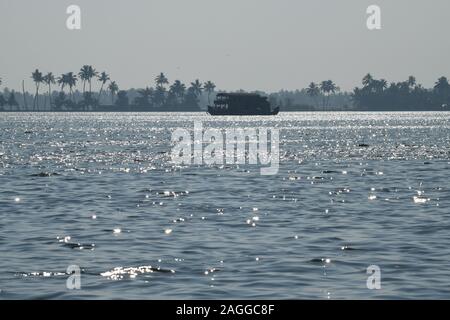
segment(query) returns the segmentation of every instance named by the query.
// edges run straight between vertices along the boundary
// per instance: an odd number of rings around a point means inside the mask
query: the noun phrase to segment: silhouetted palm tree
[[[86,91],[86,81],[89,85],[89,92],[92,93],[92,88],[91,86],[92,82],[92,78],[96,77],[98,74],[98,73],[92,66],[88,65],[84,65],[80,70],[80,73],[79,71],[78,75],[83,83],[83,95]]]
[[[192,92],[198,97],[200,97],[202,93],[203,88],[202,87],[202,83],[197,79],[193,82],[191,82],[191,84]]]
[[[436,100],[435,105],[441,106],[444,107],[448,106],[450,103],[450,85],[448,79],[445,77],[440,77],[437,82],[436,82],[434,87],[433,90],[435,96],[433,100]]]
[[[65,74],[62,74],[61,76],[57,78],[57,82],[58,84],[61,88],[61,92],[64,92],[64,88],[67,84],[67,80]]]
[[[160,107],[165,103],[166,97],[166,88],[161,85],[157,85],[153,96],[153,100],[154,104],[158,107]]]
[[[33,106],[33,112],[35,109],[35,107],[38,111],[39,107],[39,100],[38,102],[39,88],[40,85],[43,81],[43,76],[41,72],[37,69],[32,73],[32,77],[31,77],[35,83],[36,87],[36,91]]]
[[[210,104],[210,97],[211,93],[213,93],[216,87],[216,86],[212,81],[208,81],[204,83],[204,89],[207,93],[208,97],[208,104]]]
[[[380,94],[386,89],[387,89],[388,84],[386,80],[385,79],[375,80],[377,79],[372,79],[372,80],[368,86],[365,88],[367,89],[371,92],[375,93]],[[405,85],[406,88],[409,88],[407,87],[409,86]]]
[[[169,83],[168,79],[167,78],[164,74],[164,73],[161,72],[155,79],[156,85],[159,86],[164,87],[164,85]]]
[[[317,99],[320,93],[320,89],[318,85],[315,83],[313,82],[312,81],[306,90],[306,91],[308,95],[309,96],[315,101],[316,107],[318,106]]]
[[[181,104],[184,98],[184,95],[186,90],[186,86],[179,80],[175,80],[175,82],[171,85],[170,89],[170,93],[171,93],[175,96],[177,100],[177,104]]]
[[[114,81],[110,82],[110,83],[108,87],[109,92],[110,90],[111,96],[112,104],[114,104],[114,98],[115,94],[119,91],[119,88],[116,82]]]
[[[111,80],[110,79],[109,75],[105,72],[103,72],[98,76],[98,80],[102,83],[101,86],[98,97],[99,102],[100,101],[103,88],[107,81]]]
[[[384,79],[380,79],[378,83],[379,84],[379,88],[382,88],[380,89],[385,90],[388,86],[388,82]],[[415,84],[415,79],[414,82]]]
[[[450,89],[450,85],[448,79],[445,77],[440,77],[436,83],[435,84],[434,89],[439,92],[445,93],[446,92]]]
[[[191,108],[198,108],[198,96],[196,92],[197,89],[193,86],[191,86],[187,89],[187,93],[185,95],[184,102],[183,100],[183,105]]]
[[[92,96],[92,80],[93,78],[98,76],[98,72],[91,66],[89,66],[88,80],[89,84],[89,92]]]
[[[83,95],[85,94],[86,90],[86,82],[88,81],[89,75],[89,70],[90,66],[86,65],[84,65],[80,70],[78,74],[79,77],[82,82],[83,86]]]
[[[371,74],[369,73],[363,78],[362,82],[364,86],[365,87],[366,87],[370,86],[373,80],[373,78]]]
[[[416,85],[416,78],[413,76],[409,76],[407,81],[408,83],[408,85],[411,89],[415,87]]]
[[[67,84],[67,78],[65,74],[62,74],[61,76],[57,78],[57,82],[58,84],[61,88],[61,90],[54,102],[56,110],[62,110],[62,108],[65,104],[66,100],[66,96],[64,92],[64,88]]]
[[[324,106],[328,106],[329,102],[329,98],[331,94],[333,94],[337,91],[339,91],[339,89],[334,83],[332,80],[321,81],[320,89],[324,95]]]
[[[70,98],[73,103],[75,103],[73,96],[73,87],[77,86],[76,85],[77,80],[78,80],[76,75],[72,72],[70,72],[63,75],[65,85],[69,86]]]
[[[47,84],[48,88],[48,92],[49,102],[50,107],[52,106],[51,91],[51,85],[56,83],[55,78],[53,74],[53,73],[50,72],[46,74],[43,79],[44,83]]]

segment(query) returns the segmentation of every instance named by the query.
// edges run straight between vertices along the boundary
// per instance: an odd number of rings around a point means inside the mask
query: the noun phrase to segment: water
[[[56,298],[60,299],[133,298],[151,299],[276,298],[348,299],[399,298],[450,298],[450,169],[450,113],[286,113],[276,117],[241,117],[215,118],[201,114],[123,114],[47,114],[1,113],[0,121],[0,299]],[[193,120],[204,120],[204,126],[217,128],[270,126],[280,129],[281,165],[276,176],[261,176],[258,166],[207,166],[175,167],[169,161],[171,131],[179,127],[193,129]],[[80,290],[67,290],[65,271],[69,265],[79,265],[82,269]],[[378,265],[381,269],[381,290],[369,290],[366,285],[368,265]]]

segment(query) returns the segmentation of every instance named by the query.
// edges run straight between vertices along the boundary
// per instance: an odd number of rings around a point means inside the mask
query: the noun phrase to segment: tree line
[[[22,87],[22,110],[31,111],[41,111],[45,110],[60,111],[89,111],[126,108],[131,106],[138,107],[144,110],[158,109],[165,110],[171,109],[188,110],[194,110],[199,109],[199,98],[205,92],[209,101],[217,86],[211,81],[201,82],[197,79],[187,86],[179,80],[175,80],[171,85],[165,74],[161,72],[154,80],[155,86],[137,90],[137,95],[132,99],[128,96],[129,90],[121,90],[116,82],[111,80],[110,76],[105,72],[99,72],[90,65],[84,65],[77,74],[73,72],[62,73],[58,78],[51,72],[45,74],[37,69],[31,73],[31,78],[34,82],[35,88],[31,104],[26,97],[31,95]],[[0,93],[0,109],[7,105],[11,109],[19,107],[15,91],[10,91],[7,97]],[[96,81],[101,85],[98,92],[92,91],[92,84]],[[52,91],[53,86],[58,86],[59,91]],[[109,95],[108,103],[102,103],[106,99],[105,95]],[[77,85],[81,88],[81,98],[78,90]],[[3,83],[0,77],[0,85]]]
[[[351,92],[341,92],[339,87],[331,80],[326,80],[319,83],[311,82],[308,87],[300,90],[292,91],[281,91],[268,95],[272,104],[281,105],[281,110],[302,110],[306,111],[329,110],[398,111],[404,111],[449,110],[450,102],[450,85],[448,79],[443,76],[438,79],[432,88],[425,88],[420,84],[418,84],[414,76],[409,76],[406,81],[389,83],[384,79],[375,79],[370,73],[362,78],[362,87],[357,87]]]
[[[407,80],[402,82],[393,82],[389,84],[385,79],[375,79],[369,72],[362,80],[362,88],[356,87],[353,92],[352,96],[355,106],[360,109],[375,110],[440,110],[450,105],[450,85],[447,77],[440,77],[431,89],[424,88],[421,84],[418,84],[414,76],[409,76]]]
[[[33,94],[27,93],[22,85],[21,100],[15,91],[10,92],[6,90],[0,96],[0,111],[6,106],[11,110],[40,111],[44,110],[59,111],[103,111],[136,110],[149,111],[153,110],[164,111],[198,111],[201,99],[210,105],[216,92],[216,85],[210,81],[203,83],[198,79],[192,82],[187,86],[179,80],[174,80],[171,84],[166,76],[162,72],[155,77],[153,86],[138,89],[120,90],[118,84],[105,72],[97,72],[92,66],[84,65],[77,74],[69,72],[56,77],[51,73],[44,74],[38,70],[32,71],[31,78],[36,86]],[[389,83],[384,79],[375,79],[370,73],[362,78],[362,87],[357,87],[351,92],[341,92],[340,88],[331,80],[325,80],[318,83],[312,82],[304,89],[292,91],[281,90],[275,93],[268,94],[269,100],[273,106],[280,106],[282,111],[290,111],[301,110],[309,111],[326,110],[371,110],[375,111],[402,110],[445,110],[450,104],[450,85],[447,77],[441,77],[437,80],[432,88],[428,89],[417,83],[416,78],[410,75],[406,81]],[[91,89],[94,82],[98,83],[99,89],[97,93]],[[60,91],[52,91],[52,87],[57,85]],[[254,92],[266,95],[265,92]],[[0,77],[0,86],[2,81]]]

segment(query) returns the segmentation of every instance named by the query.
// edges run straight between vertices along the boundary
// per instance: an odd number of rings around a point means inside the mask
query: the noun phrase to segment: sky
[[[291,90],[304,88],[312,81],[331,79],[344,90],[351,90],[360,83],[363,76],[369,72],[375,76],[390,81],[402,81],[412,74],[425,86],[429,87],[442,75],[450,77],[450,0],[341,0],[120,0],[0,0],[0,75],[4,87],[19,89],[24,79],[28,90],[33,90],[31,72],[37,68],[43,72],[51,71],[55,74],[71,71],[77,72],[83,64],[93,65],[97,70],[109,73],[122,89],[137,88],[153,85],[153,80],[159,72],[164,72],[171,81],[178,79],[188,83],[197,78],[203,81],[211,80],[222,90],[260,90],[272,92],[282,89]],[[66,26],[66,8],[73,3],[81,8],[81,30],[69,30]],[[368,30],[366,8],[373,3],[381,7],[382,30]]]

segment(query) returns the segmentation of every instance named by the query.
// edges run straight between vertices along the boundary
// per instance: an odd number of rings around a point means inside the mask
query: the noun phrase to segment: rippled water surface
[[[431,113],[285,113],[275,117],[213,117],[198,113],[177,114],[161,113],[44,114],[0,113],[0,299],[54,298],[58,299],[137,298],[150,299],[173,298],[290,298],[346,299],[351,298],[450,298],[450,112]],[[170,162],[171,134],[176,128],[193,129],[194,120],[203,121],[203,126],[223,129],[233,127],[274,127],[280,130],[280,170],[276,176],[260,176],[260,167],[251,165],[175,166]],[[79,265],[82,269],[80,290],[66,290],[67,270],[68,265]],[[381,269],[382,290],[369,290],[366,285],[368,265],[378,265]]]

